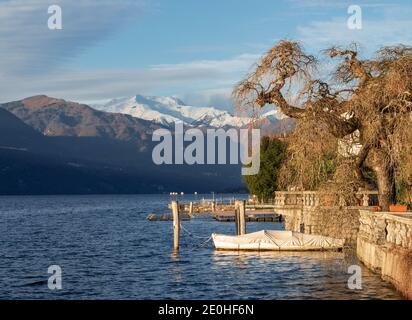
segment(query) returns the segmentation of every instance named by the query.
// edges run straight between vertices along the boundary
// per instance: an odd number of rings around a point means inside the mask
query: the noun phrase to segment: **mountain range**
[[[137,118],[157,123],[167,126],[173,125],[176,121],[180,121],[189,126],[216,128],[235,127],[239,128],[247,126],[252,120],[250,116],[235,116],[225,110],[213,107],[203,107],[187,105],[178,98],[170,96],[161,97],[136,95],[137,96],[114,99],[105,104],[97,105],[93,105],[93,108],[103,111],[130,115]],[[276,111],[273,107],[269,107],[260,111],[258,115],[260,120],[265,119],[273,123],[283,119],[283,115]]]
[[[18,101],[2,104],[1,107],[11,112],[28,125],[47,136],[67,136],[90,137],[98,137],[125,140],[144,141],[150,138],[151,132],[160,127],[154,123],[123,114],[98,111],[86,105],[45,96],[36,96]]]
[[[188,126],[215,127],[240,127],[247,124],[247,118],[236,117],[224,111],[213,108],[199,108],[185,105],[182,101],[172,97],[137,97],[113,100],[103,106],[96,107],[41,95],[0,105],[0,194],[64,194],[119,193],[160,193],[174,191],[195,192],[219,192],[238,191],[244,189],[240,173],[240,165],[201,165],[197,166],[181,165],[155,166],[150,155],[155,143],[151,141],[152,132],[157,129],[170,127],[175,119],[181,120]],[[272,128],[288,119],[266,119]]]

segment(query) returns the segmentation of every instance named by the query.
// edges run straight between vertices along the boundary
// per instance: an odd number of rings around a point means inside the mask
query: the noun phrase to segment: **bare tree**
[[[376,58],[372,60],[359,60],[356,46],[348,49],[332,48],[325,51],[330,58],[339,59],[331,83],[312,78],[318,62],[315,57],[304,53],[299,43],[291,41],[281,41],[268,51],[250,74],[238,84],[233,93],[239,108],[262,107],[267,104],[271,104],[279,108],[282,113],[298,120],[297,131],[302,141],[311,135],[316,137],[318,146],[309,150],[315,155],[324,152],[323,145],[334,146],[335,153],[340,149],[335,147],[340,141],[359,142],[359,152],[350,152],[340,163],[341,168],[337,168],[335,178],[339,181],[340,172],[353,173],[353,177],[359,182],[365,181],[364,168],[369,167],[376,176],[380,204],[386,211],[390,204],[396,201],[396,190],[395,186],[397,182],[412,186],[412,176],[411,172],[412,162],[412,49],[405,46],[385,47],[378,51]],[[291,94],[299,96],[301,102],[297,105],[290,102]],[[336,181],[336,185],[343,185]]]

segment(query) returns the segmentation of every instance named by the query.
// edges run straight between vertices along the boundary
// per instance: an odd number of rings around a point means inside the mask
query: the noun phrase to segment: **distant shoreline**
[[[21,197],[28,196],[121,196],[144,195],[163,195],[170,196],[169,193],[98,193],[100,194],[94,193],[89,194],[85,193],[78,194],[74,193],[62,194],[35,194],[31,193],[29,194],[0,194],[0,197],[7,197],[11,196],[16,197],[23,196]],[[240,192],[231,192],[225,191],[227,192],[215,192],[215,197],[222,195],[234,195],[232,194],[241,195],[248,195],[249,193],[244,191]],[[212,192],[208,193],[198,193],[197,196],[199,197],[205,195],[212,196]],[[183,197],[190,196],[194,196],[194,192],[185,192]]]

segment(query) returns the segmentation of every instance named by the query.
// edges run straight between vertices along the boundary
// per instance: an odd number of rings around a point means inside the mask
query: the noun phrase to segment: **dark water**
[[[145,219],[148,213],[165,213],[169,196],[149,195],[130,196],[66,196],[44,197],[0,197],[0,299],[253,299],[387,299],[400,298],[393,288],[362,266],[363,289],[356,291],[347,289],[347,266],[358,263],[354,258],[345,257],[342,253],[230,253],[215,252],[210,242],[200,249],[199,245],[213,232],[233,234],[234,223],[219,223],[209,219],[197,219],[183,223],[187,229],[200,239],[183,234],[181,251],[178,256],[172,254],[172,222],[150,222]],[[62,269],[62,290],[49,290],[47,284],[48,275],[47,268],[51,265],[59,265]],[[274,223],[248,223],[248,232],[263,229],[281,229],[283,225]]]

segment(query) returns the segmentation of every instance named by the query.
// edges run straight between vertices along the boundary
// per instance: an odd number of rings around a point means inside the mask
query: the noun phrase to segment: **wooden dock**
[[[275,214],[271,213],[273,214],[248,215],[248,213],[245,217],[245,221],[248,222],[281,222],[283,218],[279,215]],[[233,222],[237,221],[235,215],[217,215],[213,216],[214,219],[220,222]]]
[[[166,213],[164,214],[159,214],[151,213],[153,214],[149,214],[146,219],[150,221],[173,221],[173,214]],[[180,220],[183,221],[187,221],[191,219],[191,216],[185,213],[181,213],[180,216]]]
[[[282,216],[273,212],[263,211],[265,212],[257,211],[246,211],[246,213],[245,218],[246,222],[281,222],[282,220]],[[226,212],[222,213],[216,212],[212,215],[214,219],[220,222],[235,222],[236,218],[235,216],[235,212]]]
[[[179,203],[179,211],[186,213],[194,217],[199,216],[209,216],[220,222],[235,222],[236,218],[235,205],[234,201],[227,203],[210,202],[190,203]],[[274,205],[263,204],[263,205],[246,204],[246,209],[245,216],[246,222],[279,222],[283,221],[283,217],[275,212]]]

